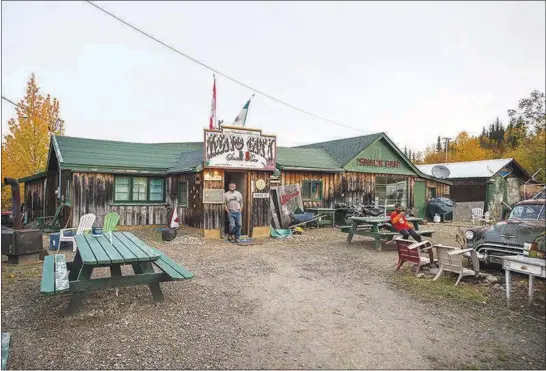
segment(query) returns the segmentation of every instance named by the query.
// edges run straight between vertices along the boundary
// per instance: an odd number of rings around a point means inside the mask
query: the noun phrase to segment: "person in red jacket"
[[[397,232],[401,233],[404,239],[408,239],[410,235],[418,242],[422,242],[422,238],[413,228],[407,221],[405,213],[401,209],[401,205],[396,203],[395,207],[395,211],[392,212],[390,216],[390,220],[393,227]],[[431,264],[435,261],[433,255],[432,249],[429,249],[428,252]]]

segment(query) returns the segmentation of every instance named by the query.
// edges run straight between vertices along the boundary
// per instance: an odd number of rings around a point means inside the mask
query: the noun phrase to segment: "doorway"
[[[226,171],[225,174],[224,190],[227,192],[228,188],[230,182],[234,182],[236,186],[236,190],[240,192],[242,196],[243,200],[243,207],[241,217],[241,235],[249,235],[249,218],[248,191],[248,178],[246,172],[232,172]],[[229,220],[226,214],[224,229],[225,235],[229,235]]]

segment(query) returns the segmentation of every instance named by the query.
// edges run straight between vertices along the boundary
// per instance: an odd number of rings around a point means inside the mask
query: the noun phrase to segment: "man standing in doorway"
[[[243,206],[243,198],[240,192],[236,190],[236,186],[234,182],[230,182],[228,186],[229,190],[224,194],[225,204],[225,209],[228,215],[229,221],[229,232],[228,241],[232,242],[233,241],[238,242],[240,237],[241,231],[241,214]]]

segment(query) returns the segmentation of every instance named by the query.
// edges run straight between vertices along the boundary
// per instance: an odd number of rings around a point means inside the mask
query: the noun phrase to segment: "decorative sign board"
[[[269,198],[269,193],[253,193],[253,198],[258,198],[265,199]]]
[[[362,158],[358,158],[358,164],[362,166],[377,167],[398,168],[402,165],[401,164],[400,161],[393,161],[377,159]]]
[[[222,189],[205,189],[203,195],[203,203],[216,204],[223,204],[224,202],[224,190]]]
[[[261,191],[262,190],[266,187],[266,184],[264,180],[262,179],[258,179],[260,180],[256,181],[256,188]]]
[[[205,173],[204,180],[209,181],[221,181],[223,179],[221,175],[214,175],[207,173]]]
[[[225,126],[220,130],[211,130],[205,129],[204,149],[205,153],[205,168],[212,168],[264,170],[274,171],[276,168],[276,136],[262,134],[261,130],[249,129],[241,127]]]

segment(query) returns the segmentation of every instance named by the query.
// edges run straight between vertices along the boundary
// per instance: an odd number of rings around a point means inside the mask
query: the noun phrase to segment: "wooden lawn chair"
[[[459,249],[455,247],[440,245],[434,245],[440,266],[438,273],[433,280],[437,280],[445,272],[451,272],[459,274],[459,276],[455,284],[456,286],[464,276],[473,276],[477,277],[479,274],[479,262],[477,254],[475,250],[471,248],[465,249]],[[473,269],[463,268],[463,253],[470,251]]]
[[[73,246],[73,250],[75,253],[77,246],[75,239],[75,235],[80,235],[87,231],[91,230],[96,218],[95,214],[84,214],[80,219],[79,224],[77,228],[66,228],[60,230],[59,242],[59,246],[57,250],[58,251],[63,241],[72,242]],[[65,235],[65,231],[76,230],[76,234],[71,236]]]
[[[112,213],[109,213],[105,216],[102,231],[103,234],[108,234],[110,242],[112,241],[112,233],[116,228],[119,222],[120,216],[119,214],[115,212],[110,212]]]
[[[54,231],[58,231],[62,228],[60,216],[62,211],[65,206],[71,207],[70,201],[66,201],[61,203],[57,208],[54,216],[40,217],[37,218],[38,224],[38,229],[43,230]]]
[[[426,251],[433,248],[432,243],[429,241],[416,242],[400,238],[395,239],[397,247],[398,255],[399,259],[395,270],[399,270],[405,261],[416,265],[417,267],[416,275],[419,274],[421,266],[426,265],[430,263],[430,259],[426,257],[420,256],[420,251]]]

